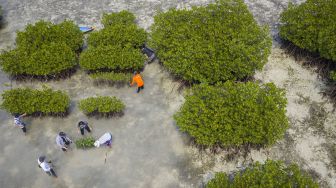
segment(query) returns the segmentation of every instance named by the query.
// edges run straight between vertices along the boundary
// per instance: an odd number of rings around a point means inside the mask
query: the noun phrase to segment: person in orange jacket
[[[135,71],[134,74],[133,79],[132,77],[132,81],[130,85],[131,86],[132,86],[136,83],[138,88],[137,89],[137,93],[139,93],[141,89],[144,89],[144,82],[139,72]]]

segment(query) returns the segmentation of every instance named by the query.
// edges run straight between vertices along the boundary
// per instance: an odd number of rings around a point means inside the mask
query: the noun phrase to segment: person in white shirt
[[[46,157],[44,156],[40,156],[37,161],[38,161],[38,166],[44,170],[42,171],[45,171],[50,177],[51,175],[56,178],[57,178],[57,176],[51,165],[51,161],[47,162],[46,161]]]
[[[110,147],[111,147],[112,141],[112,134],[108,132],[105,133],[105,134],[101,136],[98,140],[95,141],[94,146],[96,147],[100,147],[102,145],[106,145]]]
[[[14,124],[22,129],[23,133],[26,135],[27,130],[26,128],[26,124],[22,121],[21,120],[22,117],[26,116],[26,113],[25,113],[21,115],[19,114],[15,114],[14,117]]]

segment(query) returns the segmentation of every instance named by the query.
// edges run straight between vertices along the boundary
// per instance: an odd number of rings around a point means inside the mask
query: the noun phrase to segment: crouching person
[[[112,134],[107,132],[108,133],[106,133],[99,138],[99,139],[95,141],[94,146],[96,147],[100,147],[102,145],[106,145],[110,147],[111,147],[112,141]]]
[[[45,171],[49,176],[52,176],[56,178],[57,178],[57,176],[55,172],[52,167],[51,162],[52,161],[47,162],[46,159],[46,157],[44,156],[40,156],[38,159],[38,164],[39,168],[42,168],[44,172]]]
[[[92,129],[91,126],[90,128],[87,121],[80,121],[78,124],[78,132],[82,135],[84,135],[84,131],[86,130],[90,133]]]
[[[22,129],[23,133],[26,135],[27,130],[26,128],[26,124],[20,119],[25,116],[26,116],[26,113],[25,113],[21,115],[19,114],[15,114],[14,117],[14,124]]]
[[[148,60],[147,59],[146,63],[150,63],[154,60],[156,56],[154,51],[145,45],[143,45],[141,49],[142,52],[147,56]]]
[[[58,146],[62,149],[62,151],[66,152],[68,148],[68,147],[72,142],[72,141],[64,132],[60,132],[57,136],[56,138],[56,142]]]

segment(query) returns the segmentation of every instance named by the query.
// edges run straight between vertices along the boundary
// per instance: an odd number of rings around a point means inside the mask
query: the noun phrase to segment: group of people
[[[59,133],[56,137],[56,144],[60,147],[62,151],[66,152],[68,150],[68,146],[72,143],[72,140],[63,132],[59,132]],[[89,127],[88,122],[84,121],[79,121],[78,126],[78,133],[81,133],[79,134],[84,135],[84,131],[86,130],[90,133],[92,129],[93,128]]]
[[[144,89],[144,82],[142,78],[142,77],[138,71],[135,71],[133,76],[132,81],[130,84],[130,86],[134,86],[132,85],[137,84],[137,93]],[[24,134],[26,135],[27,129],[26,130],[26,125],[22,120],[21,122],[21,118],[27,115],[26,113],[22,114],[15,114],[14,117],[14,121],[15,125],[16,125],[21,128]],[[78,124],[79,130],[82,135],[84,135],[84,130],[86,130],[89,132],[91,132],[91,128],[88,126],[87,122],[80,121]],[[63,136],[63,134],[61,131],[60,134],[62,133]],[[154,55],[153,57],[155,57]]]
[[[68,137],[66,133],[61,131],[57,134],[56,139],[56,143],[63,152],[65,152],[69,149],[69,145],[74,142]],[[51,161],[47,161],[45,156],[40,156],[37,161],[38,163],[39,168],[41,168],[50,176],[56,177],[57,179],[57,176],[52,166]],[[112,134],[108,132],[106,132],[98,139],[94,142],[94,146],[97,147],[104,145],[111,147],[112,141]],[[26,135],[27,132],[26,123],[23,122],[21,118],[27,115],[26,114],[26,113],[22,114],[15,114],[14,117],[14,124],[22,129],[23,133]],[[77,125],[79,134],[83,135],[85,134],[85,130],[90,133],[92,130],[87,121],[80,121]]]
[[[72,140],[68,137],[66,133],[62,132],[58,132],[60,133],[56,136],[56,144],[60,147],[62,151],[66,152],[68,150],[68,146],[72,143]],[[94,146],[97,147],[99,147],[103,145],[107,145],[107,146],[111,147],[112,141],[112,134],[108,132],[106,133],[105,133],[98,139],[94,142]],[[78,132],[82,135],[84,135],[84,131],[86,130],[90,133],[92,129],[93,128],[89,127],[88,122],[84,121],[80,121],[78,124]]]
[[[70,139],[66,133],[61,131],[56,137],[56,143],[63,152],[66,152],[73,141]],[[41,168],[50,176],[56,177],[57,179],[57,176],[53,168],[50,160],[48,161],[45,156],[40,156],[37,160],[39,168]],[[106,132],[98,139],[94,142],[94,146],[97,147],[104,145],[111,147],[112,141],[112,134],[108,132]],[[137,83],[137,93],[144,89],[144,82],[139,72],[135,71],[133,76],[132,81],[130,84],[130,87]],[[14,124],[22,129],[22,130],[25,136],[27,133],[26,123],[22,122],[22,118],[28,114],[25,113],[23,114],[15,114],[14,117]],[[90,133],[92,129],[86,121],[79,121],[78,126],[77,124],[79,134],[84,135],[85,131],[85,130]],[[152,60],[156,56],[146,49],[144,49],[146,53],[150,58]]]

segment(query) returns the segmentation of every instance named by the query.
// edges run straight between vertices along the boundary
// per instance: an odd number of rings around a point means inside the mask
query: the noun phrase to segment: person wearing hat
[[[134,74],[133,78],[132,79],[132,83],[131,81],[130,86],[133,86],[136,82],[137,86],[137,93],[139,93],[141,89],[144,89],[144,82],[139,72],[135,71]]]
[[[91,132],[92,128],[91,130],[91,126],[90,128],[87,121],[79,121],[78,126],[78,130],[79,128],[78,132],[82,134],[80,135],[84,135],[84,131],[87,130],[89,132]]]
[[[112,134],[108,132],[106,132],[106,133],[99,138],[99,139],[94,142],[94,146],[96,147],[100,147],[102,145],[106,145],[110,147],[111,147],[112,141]]]
[[[68,148],[68,147],[72,142],[72,140],[63,132],[59,132],[59,133],[56,138],[56,143],[62,150],[62,151],[66,152]]]
[[[51,161],[47,162],[46,161],[46,157],[44,156],[40,156],[38,159],[38,164],[39,168],[42,168],[44,172],[45,171],[50,177],[51,175],[54,176],[56,179],[57,177],[57,176],[51,165]]]
[[[14,124],[22,129],[23,132],[26,136],[27,128],[26,130],[26,125],[22,120],[21,122],[21,118],[27,115],[26,113],[22,114],[15,114],[14,117]]]

